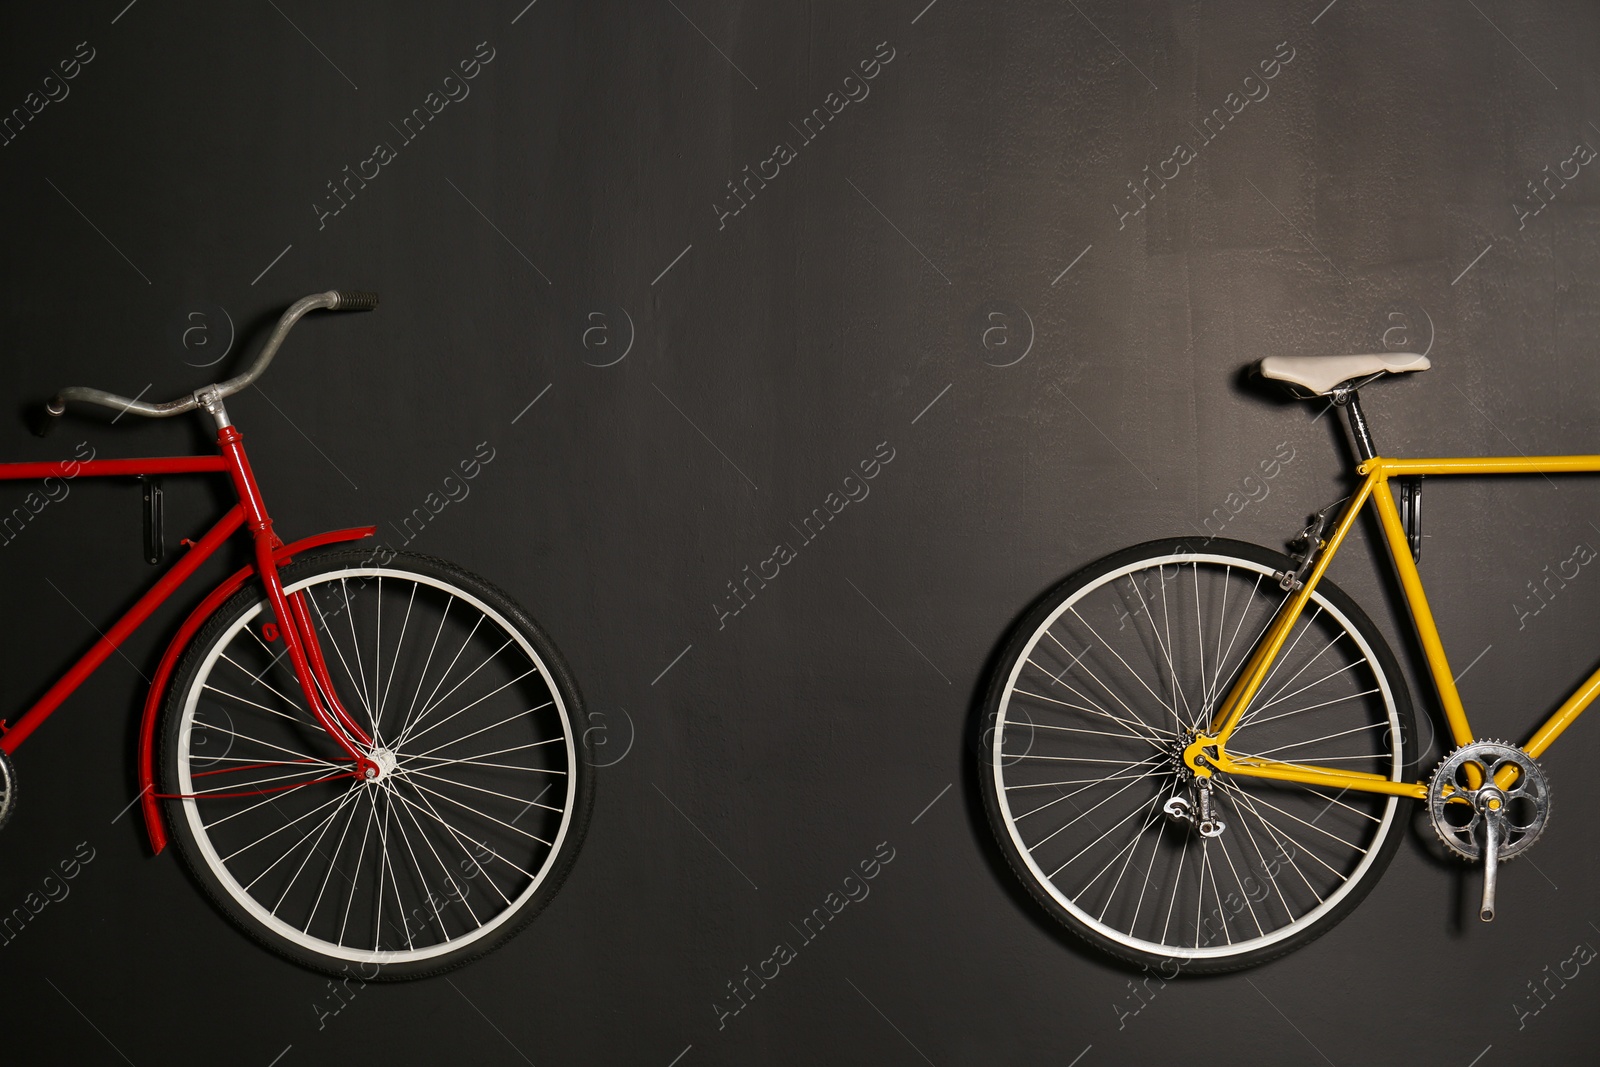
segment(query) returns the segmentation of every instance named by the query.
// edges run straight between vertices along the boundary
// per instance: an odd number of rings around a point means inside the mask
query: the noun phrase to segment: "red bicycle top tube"
[[[167,457],[19,463],[0,463],[0,480],[34,480],[66,477],[66,468],[77,464],[73,478],[164,474],[225,472],[230,469],[229,459],[222,455],[208,456]]]

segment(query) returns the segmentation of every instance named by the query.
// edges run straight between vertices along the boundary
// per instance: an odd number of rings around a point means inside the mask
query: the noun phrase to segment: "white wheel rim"
[[[433,588],[474,607],[517,643],[524,654],[531,660],[549,691],[559,721],[568,772],[565,802],[558,827],[542,864],[524,890],[494,917],[466,934],[426,947],[375,951],[345,946],[316,938],[272,914],[241,885],[216,851],[201,819],[190,767],[191,732],[200,694],[217,661],[241,630],[259,616],[267,604],[264,600],[251,607],[215,641],[202,662],[184,702],[179,727],[178,787],[186,799],[179,801],[187,826],[207,867],[233,902],[262,927],[298,948],[337,961],[382,965],[421,962],[457,951],[488,938],[516,916],[546,882],[567,841],[577,797],[577,753],[571,716],[549,667],[521,630],[483,600],[445,581],[412,571],[377,567],[353,567],[322,573],[285,586],[286,595],[337,579],[373,578],[398,579]]]
[[[1186,960],[1217,959],[1261,950],[1303,932],[1331,913],[1362,882],[1381,851],[1380,845],[1393,830],[1398,798],[1389,797],[1366,853],[1343,883],[1320,904],[1264,936],[1225,945],[1191,947],[1133,937],[1091,915],[1065,894],[1042,868],[1019,831],[1006,788],[1007,763],[1002,751],[1012,700],[1021,674],[1036,646],[1058,619],[1087,595],[1120,578],[1141,570],[1173,564],[1212,563],[1270,578],[1273,568],[1237,557],[1204,553],[1170,553],[1139,560],[1097,577],[1060,604],[1036,628],[1009,673],[996,716],[989,756],[999,811],[1015,854],[1025,863],[1036,884],[1081,924],[1115,943],[1138,952]],[[1365,635],[1319,591],[1313,591],[1312,601],[1337,622],[1356,644],[1379,683],[1392,737],[1400,738],[1399,719],[1390,683]],[[1400,781],[1403,769],[1403,745],[1394,743],[1389,777]]]

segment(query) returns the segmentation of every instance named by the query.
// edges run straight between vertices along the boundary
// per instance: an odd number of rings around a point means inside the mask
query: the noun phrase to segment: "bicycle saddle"
[[[1403,352],[1355,355],[1294,357],[1276,356],[1263,358],[1258,365],[1259,373],[1264,377],[1296,385],[1316,395],[1326,395],[1344,382],[1388,372],[1394,374],[1425,370],[1430,367],[1430,360],[1424,355]]]

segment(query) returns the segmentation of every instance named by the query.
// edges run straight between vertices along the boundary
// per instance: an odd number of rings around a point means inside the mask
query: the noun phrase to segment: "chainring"
[[[1505,741],[1481,740],[1456,748],[1439,764],[1429,782],[1427,794],[1428,811],[1436,833],[1449,850],[1468,861],[1482,858],[1483,807],[1497,803],[1503,806],[1506,837],[1498,849],[1499,859],[1511,858],[1533,846],[1547,825],[1550,808],[1550,791],[1547,776],[1537,763],[1520,748]],[[1493,781],[1497,773],[1508,765],[1515,768],[1518,776],[1508,789],[1500,790]],[[1473,773],[1480,784],[1475,788],[1471,783]]]

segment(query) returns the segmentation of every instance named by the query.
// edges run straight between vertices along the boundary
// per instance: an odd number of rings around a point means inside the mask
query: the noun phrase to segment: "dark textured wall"
[[[1240,387],[1238,369],[1263,355],[1427,348],[1434,370],[1367,390],[1368,413],[1385,452],[1447,454],[1600,451],[1600,176],[1587,167],[1537,200],[1528,185],[1599,145],[1595,7],[1582,3],[1113,4],[965,0],[738,4],[732,0],[341,4],[97,2],[9,7],[0,17],[0,110],[22,107],[61,61],[93,56],[0,146],[1,392],[17,410],[71,381],[166,398],[236,364],[291,299],[330,286],[381,290],[377,315],[308,318],[262,384],[232,405],[285,535],[369,521],[389,530],[484,440],[498,457],[412,544],[488,575],[533,609],[571,660],[591,709],[590,757],[604,766],[589,842],[565,890],[524,936],[450,979],[364,989],[336,1015],[324,980],[259,951],[206,906],[172,856],[153,859],[131,814],[134,713],[176,607],[114,659],[19,753],[22,807],[0,842],[0,911],[14,907],[83,842],[94,859],[0,954],[13,1057],[86,1063],[681,1063],[1515,1063],[1584,1048],[1600,985],[1587,967],[1537,1003],[1528,994],[1585,943],[1600,944],[1592,832],[1597,724],[1583,721],[1547,758],[1559,807],[1543,847],[1505,872],[1496,924],[1471,920],[1478,875],[1435,859],[1420,825],[1377,890],[1345,923],[1307,949],[1256,971],[1133,995],[1129,978],[1051,928],[996,864],[970,769],[973,704],[1001,636],[1027,602],[1066,573],[1118,546],[1228,518],[1227,534],[1278,546],[1345,483],[1346,451],[1330,420]],[[1479,732],[1520,738],[1594,662],[1600,579],[1587,569],[1545,604],[1526,585],[1600,536],[1600,493],[1590,478],[1429,482],[1424,578]],[[7,621],[0,698],[18,708],[154,574],[140,562],[137,489],[82,483],[0,547]],[[719,1029],[718,998],[883,841],[895,852],[870,891]],[[144,454],[204,446],[198,427],[77,420],[43,443],[17,421],[0,438],[8,458]],[[880,448],[894,455],[870,487],[735,615],[728,587]],[[1344,554],[1334,572],[1408,652],[1372,551]],[[474,54],[479,74],[409,142],[396,126]],[[874,56],[878,75],[809,141],[800,122]],[[221,498],[202,487],[171,490],[173,536],[201,530]],[[1242,478],[1286,442],[1295,456],[1262,498],[1230,515]],[[382,142],[394,153],[352,198],[327,189]],[[746,166],[777,177],[735,199]]]

